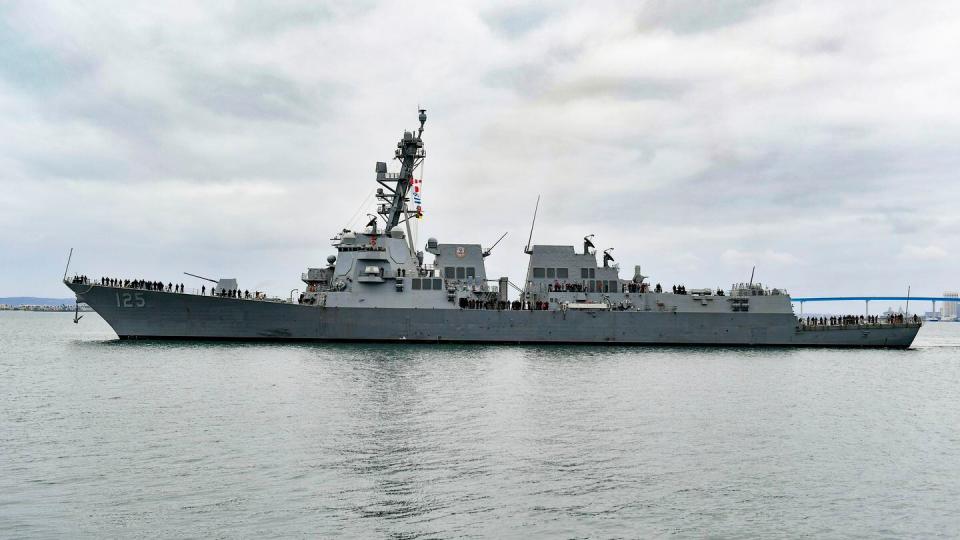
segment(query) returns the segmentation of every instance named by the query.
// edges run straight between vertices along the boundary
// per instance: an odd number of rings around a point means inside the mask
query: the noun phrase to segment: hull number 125
[[[117,292],[116,295],[117,307],[129,308],[134,307],[138,308],[144,306],[145,302],[143,298],[143,294],[140,292],[132,292],[134,293],[127,292],[121,293]]]

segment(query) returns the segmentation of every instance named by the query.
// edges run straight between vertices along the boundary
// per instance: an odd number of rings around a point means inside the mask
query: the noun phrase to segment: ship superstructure
[[[920,323],[892,319],[830,325],[808,324],[795,316],[788,293],[752,283],[735,285],[726,291],[707,289],[661,291],[659,284],[652,287],[637,265],[631,279],[622,279],[610,249],[598,254],[588,234],[580,251],[569,245],[527,245],[529,260],[523,285],[517,286],[504,276],[491,281],[484,266],[489,252],[476,243],[443,243],[432,237],[418,251],[409,223],[420,216],[420,206],[411,207],[411,193],[417,198],[416,172],[426,157],[423,139],[426,110],[419,110],[419,129],[405,132],[393,153],[400,170],[391,174],[385,161],[375,163],[377,211],[362,230],[341,230],[333,239],[334,250],[325,266],[309,268],[300,276],[306,287],[298,299],[281,300],[239,290],[234,280],[218,280],[210,295],[166,291],[162,286],[146,289],[115,280],[64,279],[66,284],[112,326],[121,339],[258,339],[524,343],[582,343],[909,347]],[[512,287],[519,294],[511,301],[509,292]]]

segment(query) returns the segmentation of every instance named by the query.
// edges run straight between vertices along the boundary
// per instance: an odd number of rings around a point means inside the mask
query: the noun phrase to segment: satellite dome
[[[328,264],[334,264],[337,258],[335,255],[329,255],[326,260],[327,260]]]

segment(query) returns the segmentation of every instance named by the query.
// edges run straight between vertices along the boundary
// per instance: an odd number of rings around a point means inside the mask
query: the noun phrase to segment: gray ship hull
[[[579,344],[763,346],[863,347],[909,348],[919,329],[919,325],[850,325],[842,327],[801,328],[791,313],[702,313],[650,311],[543,311],[399,308],[322,307],[282,302],[225,298],[67,283],[80,301],[88,304],[107,321],[121,339],[344,341]]]

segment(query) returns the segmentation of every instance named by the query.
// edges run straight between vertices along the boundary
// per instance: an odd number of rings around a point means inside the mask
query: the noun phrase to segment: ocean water
[[[71,314],[0,312],[0,537],[367,537],[418,538],[485,537],[955,537],[960,535],[960,322],[924,326],[912,351],[494,346],[216,344],[120,342],[94,313],[74,326]]]

